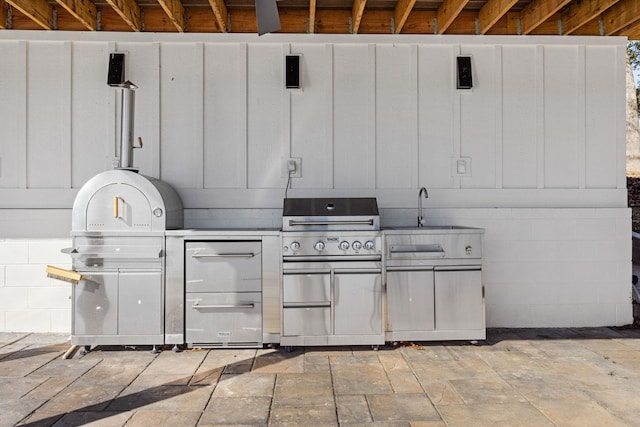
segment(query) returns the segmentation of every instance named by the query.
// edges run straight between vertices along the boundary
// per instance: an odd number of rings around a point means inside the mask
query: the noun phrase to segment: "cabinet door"
[[[425,331],[434,329],[434,273],[432,269],[424,271],[387,271],[387,331]]]
[[[482,283],[480,270],[458,270],[454,271],[435,271],[435,325],[437,330],[471,330],[484,329],[484,311]]]
[[[339,335],[375,335],[382,334],[382,320],[381,273],[341,274],[336,272],[334,279],[334,303],[335,317],[334,334]]]
[[[118,272],[114,272],[84,273],[82,279],[73,288],[73,335],[117,335],[118,297]]]
[[[118,335],[154,335],[163,333],[162,281],[161,270],[138,272],[121,271],[119,276],[118,313]]]

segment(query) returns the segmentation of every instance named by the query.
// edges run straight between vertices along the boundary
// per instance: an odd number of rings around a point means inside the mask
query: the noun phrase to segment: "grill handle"
[[[326,221],[313,221],[293,220],[289,220],[289,226],[298,226],[321,225],[367,225],[374,226],[374,222],[373,218],[368,220],[348,220]]]
[[[190,256],[193,258],[251,258],[255,256],[255,253],[251,252],[246,253],[228,253],[212,254],[202,253],[204,254],[195,253]]]
[[[251,303],[249,304],[240,304],[236,305],[232,304],[223,304],[203,305],[199,305],[197,302],[193,304],[192,309],[231,309],[236,308],[251,309],[255,307],[255,304]]]

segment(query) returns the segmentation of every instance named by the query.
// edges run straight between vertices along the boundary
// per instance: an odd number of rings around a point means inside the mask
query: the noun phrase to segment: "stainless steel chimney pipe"
[[[134,147],[133,143],[134,135],[135,96],[135,90],[138,86],[128,81],[121,86],[122,91],[121,102],[121,136],[120,165],[118,169],[134,169],[133,162],[133,153]]]

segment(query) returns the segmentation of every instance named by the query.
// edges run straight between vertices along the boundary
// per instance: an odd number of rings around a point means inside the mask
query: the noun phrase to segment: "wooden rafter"
[[[621,29],[612,35],[617,36],[627,36],[631,40],[636,40],[640,39],[640,20],[639,20]]]
[[[353,34],[357,34],[359,30],[366,3],[366,0],[354,0],[352,10],[352,27],[351,31]]]
[[[105,0],[111,7],[129,26],[133,31],[140,32],[142,28],[141,19],[141,15],[139,7],[134,0]]]
[[[56,0],[56,2],[70,13],[73,17],[79,21],[88,29],[92,31],[97,31],[97,12],[96,7],[90,0]]]
[[[8,7],[7,3],[3,0],[0,0],[0,29],[6,29],[8,24],[7,20],[8,16]]]
[[[44,29],[50,30],[53,29],[53,10],[52,6],[48,4],[46,0],[6,0],[8,4],[15,8]]]
[[[565,6],[572,0],[534,0],[521,11],[521,32],[524,36],[530,33]]]
[[[621,0],[603,13],[602,16],[604,27],[604,35],[611,35],[624,28],[640,20],[640,0]]]
[[[316,10],[316,0],[310,0],[309,15],[309,20],[308,31],[309,33],[313,33],[315,32]]]
[[[394,20],[395,26],[394,31],[395,35],[400,33],[408,17],[416,2],[416,0],[399,0],[396,5],[394,13]]]
[[[467,4],[469,0],[445,0],[440,6],[437,13],[437,26],[439,34],[444,34],[449,27]]]
[[[572,2],[562,14],[562,28],[564,34],[571,34],[583,25],[597,17],[618,1],[619,0],[581,0],[583,1]]]
[[[492,26],[506,14],[518,0],[488,0],[486,4],[479,10],[479,30],[480,34],[486,34]]]
[[[158,0],[158,2],[167,15],[174,25],[176,29],[180,32],[185,32],[184,8],[180,0]]]
[[[224,0],[209,0],[209,3],[214,13],[217,25],[221,32],[228,32],[227,25],[228,13]]]

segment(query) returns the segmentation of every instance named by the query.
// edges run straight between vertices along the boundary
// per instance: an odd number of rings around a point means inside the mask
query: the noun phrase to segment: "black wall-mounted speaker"
[[[286,55],[285,60],[285,87],[288,89],[301,89],[300,74],[300,55]]]
[[[471,57],[467,56],[458,56],[457,59],[457,89],[471,89],[473,85],[472,78],[472,74]]]
[[[122,85],[125,81],[125,53],[110,53],[109,60],[109,67],[108,71],[107,84],[110,86],[117,86]]]

